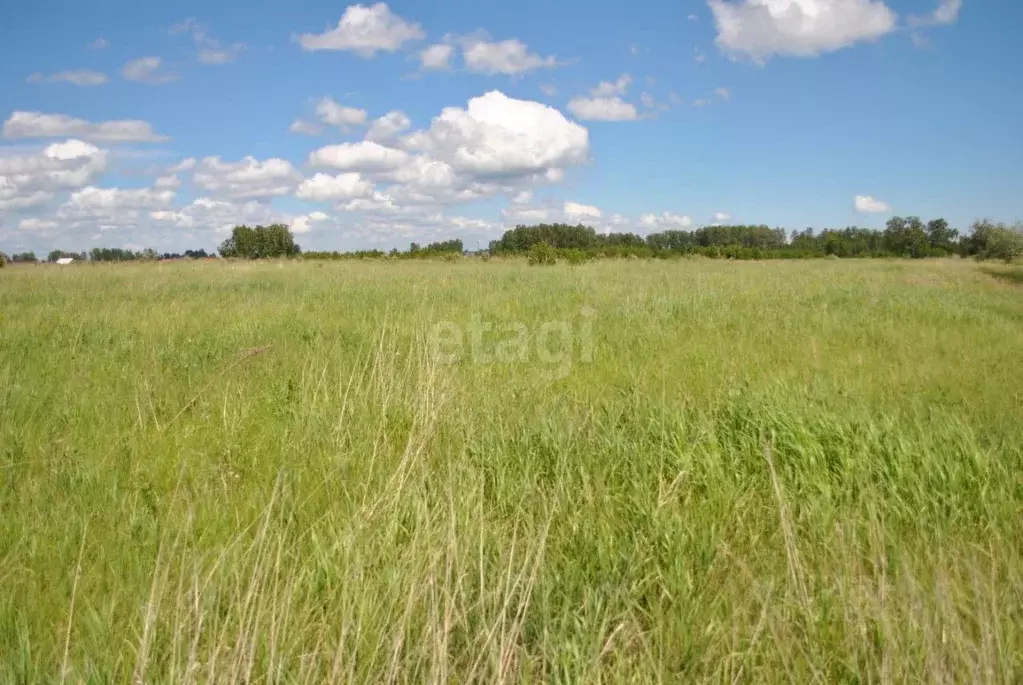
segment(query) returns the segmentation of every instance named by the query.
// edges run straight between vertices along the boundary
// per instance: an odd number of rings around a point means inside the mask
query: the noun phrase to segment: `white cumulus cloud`
[[[867,195],[856,195],[854,201],[855,210],[861,213],[884,213],[892,211],[890,205],[871,196]]]
[[[362,141],[354,143],[345,143],[323,147],[312,152],[308,160],[310,165],[322,167],[326,166],[344,170],[359,171],[387,171],[396,169],[407,163],[410,158],[409,153],[370,141]]]
[[[374,189],[373,183],[365,180],[359,172],[346,172],[335,176],[319,173],[301,183],[296,192],[296,196],[301,199],[317,201],[349,199],[372,196]]]
[[[524,43],[516,39],[493,42],[481,39],[467,39],[463,47],[463,57],[466,67],[469,71],[491,75],[495,74],[516,75],[537,69],[555,67],[557,63],[555,57],[543,57],[535,53],[530,52]]]
[[[279,158],[271,158],[261,161],[249,155],[237,162],[224,162],[219,156],[205,157],[199,164],[193,175],[193,180],[198,186],[211,193],[233,198],[248,198],[278,196],[289,194],[301,178],[291,163]]]
[[[139,120],[118,120],[95,123],[61,114],[52,114],[30,111],[16,111],[3,123],[2,135],[6,138],[38,138],[71,136],[88,140],[111,142],[161,142],[169,138],[154,133],[150,124]]]
[[[648,213],[641,215],[639,221],[640,225],[647,228],[669,228],[682,229],[691,227],[693,223],[691,218],[686,215],[681,215],[665,211],[660,214]]]
[[[367,114],[365,110],[340,105],[328,96],[318,102],[315,109],[316,115],[322,123],[344,129],[350,126],[366,124]]]
[[[434,44],[421,51],[419,55],[420,61],[420,68],[425,71],[434,70],[445,70],[451,68],[451,59],[454,53],[454,46],[447,44]]]
[[[374,121],[371,125],[366,135],[366,140],[381,142],[390,140],[409,129],[411,125],[411,121],[403,112],[395,110],[387,113]]]
[[[717,28],[716,43],[723,52],[735,56],[744,55],[761,62],[774,55],[810,57],[844,48],[859,42],[876,40],[896,29],[897,15],[881,0],[708,0]]]
[[[566,218],[570,220],[579,221],[601,219],[602,213],[600,209],[594,206],[568,201],[564,203],[563,212]]]
[[[326,213],[317,211],[306,215],[300,215],[293,218],[290,223],[290,228],[293,233],[298,234],[303,234],[311,231],[313,222],[323,222],[328,221],[330,217]]]
[[[394,170],[382,175],[382,179],[402,184],[421,190],[427,189],[432,190],[454,188],[459,182],[458,176],[450,164],[421,155],[416,155]]]
[[[170,207],[176,196],[174,190],[160,190],[148,188],[128,189],[87,186],[81,190],[73,192],[70,197],[58,210],[58,217],[75,225],[98,226],[101,230],[113,228],[138,226],[140,222],[151,211]]]
[[[9,212],[32,208],[33,214],[6,221],[11,228],[27,217],[58,221],[57,231],[86,245],[114,240],[176,251],[197,242],[218,243],[233,225],[284,222],[300,233],[326,227],[344,228],[344,235],[374,242],[408,239],[421,242],[452,237],[488,239],[502,224],[446,214],[449,207],[496,197],[516,198],[515,215],[521,221],[562,220],[566,215],[587,223],[600,220],[599,209],[578,202],[531,208],[533,189],[563,180],[569,168],[586,162],[589,152],[589,131],[553,107],[491,91],[460,106],[444,108],[426,126],[414,131],[407,115],[395,109],[372,121],[341,113],[342,104],[320,113],[339,124],[360,121],[367,125],[367,139],[322,147],[309,155],[310,167],[322,167],[305,178],[287,159],[225,159],[218,157],[171,159],[161,165],[151,188],[99,188],[98,178],[105,166],[105,153],[83,138],[55,142],[48,156],[39,152],[35,185],[14,187],[7,179],[0,188],[0,208]],[[290,201],[323,203],[324,212],[296,213],[275,208],[269,198],[288,196]],[[175,189],[194,188],[201,197],[183,205],[175,201]],[[53,204],[62,188],[75,193],[54,212]],[[53,173],[63,173],[66,186],[56,186]],[[345,213],[342,220],[326,207]]]
[[[274,209],[269,203],[252,200],[241,202],[200,197],[180,209],[151,211],[148,217],[158,222],[169,223],[180,229],[213,231],[217,234],[225,235],[235,226],[240,224],[255,225],[263,225],[288,222],[288,216]]]
[[[558,110],[537,102],[513,99],[498,91],[492,91],[481,96],[472,98],[465,109],[454,107],[445,108],[428,130],[415,132],[404,138],[406,144],[420,149],[434,157],[448,163],[457,170],[487,175],[512,176],[553,171],[585,162],[588,152],[588,131],[583,127],[566,119]]]
[[[358,4],[347,7],[336,27],[321,34],[307,33],[300,35],[297,39],[302,49],[309,51],[322,50],[343,50],[352,51],[364,58],[372,58],[378,51],[387,52],[395,52],[407,43],[423,39],[425,35],[418,24],[408,22],[392,12],[387,4],[381,2],[370,6]]]
[[[148,188],[135,189],[103,188],[89,186],[73,193],[65,207],[90,211],[105,211],[113,209],[146,209],[156,206],[165,206],[171,203],[175,197],[175,192],[168,190],[156,190]]]
[[[638,118],[638,114],[635,106],[616,97],[576,97],[569,102],[568,109],[577,117],[582,120],[605,121],[630,121]]]
[[[107,169],[107,152],[86,142],[72,139],[64,142],[51,144],[38,153],[27,155],[0,156],[0,213],[8,211],[18,211],[41,206],[49,202],[57,191],[78,188],[92,182]]]
[[[44,155],[51,158],[63,161],[77,159],[85,157],[92,157],[99,154],[100,150],[94,145],[78,140],[71,139],[61,143],[53,143],[46,147],[44,151]]]

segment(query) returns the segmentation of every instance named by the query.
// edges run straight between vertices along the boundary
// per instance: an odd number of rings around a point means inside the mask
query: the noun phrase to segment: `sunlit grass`
[[[795,263],[615,262],[536,268],[521,263],[199,264],[11,268],[0,274],[0,682],[293,683],[352,682],[1019,682],[1023,674],[1023,293],[968,262],[836,261]],[[445,364],[432,353],[431,336],[442,321],[466,330],[477,320],[499,327],[519,322],[531,337],[522,361],[486,363],[465,344],[462,359]],[[535,339],[545,323],[566,321],[575,348],[552,336],[542,350]],[[592,362],[579,353],[583,307],[592,310]],[[502,335],[492,330],[482,340],[490,352]]]

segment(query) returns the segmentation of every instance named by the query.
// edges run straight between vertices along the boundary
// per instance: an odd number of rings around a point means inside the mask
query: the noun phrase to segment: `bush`
[[[1002,223],[994,224],[987,221],[979,221],[974,223],[971,234],[967,241],[967,252],[978,259],[983,260],[1000,260],[1008,263],[1023,256],[1023,228],[1018,223],[1014,228]]]
[[[983,258],[1000,260],[1009,263],[1023,256],[1023,235],[1020,231],[1005,227],[1000,227],[993,231]]]
[[[561,251],[561,256],[563,256],[568,264],[576,265],[585,263],[591,257],[588,253],[579,249],[565,249]]]
[[[529,265],[553,265],[557,261],[554,249],[546,243],[541,242],[532,244],[529,252],[528,261]]]

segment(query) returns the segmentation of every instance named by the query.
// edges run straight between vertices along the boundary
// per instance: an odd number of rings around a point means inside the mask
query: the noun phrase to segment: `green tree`
[[[289,227],[283,224],[274,224],[269,226],[262,226],[250,227],[243,225],[237,226],[233,229],[231,237],[224,241],[218,249],[221,256],[227,258],[261,259],[291,257],[298,255],[301,251],[300,247],[295,242]]]
[[[1012,228],[1003,223],[993,223],[987,220],[978,220],[971,226],[971,234],[964,240],[966,254],[984,260],[992,259],[1010,262],[1023,256],[1023,225],[1018,224]]]
[[[895,255],[916,258],[928,256],[929,252],[929,243],[927,233],[921,220],[917,217],[904,218],[900,217],[892,217],[887,223],[884,235],[884,248]]]
[[[573,226],[565,224],[540,224],[535,226],[518,226],[514,229],[505,232],[500,240],[492,241],[490,245],[490,251],[494,253],[520,253],[529,251],[535,243],[544,243],[553,248],[579,248],[584,249],[596,246],[599,242],[599,238],[593,228],[582,225]]]
[[[958,231],[950,228],[947,221],[942,218],[928,221],[926,228],[927,238],[932,249],[942,251],[947,253],[953,251],[958,237]]]
[[[656,252],[664,252],[687,253],[691,252],[696,244],[696,237],[693,232],[676,230],[670,230],[662,232],[649,234],[646,239],[646,244]]]

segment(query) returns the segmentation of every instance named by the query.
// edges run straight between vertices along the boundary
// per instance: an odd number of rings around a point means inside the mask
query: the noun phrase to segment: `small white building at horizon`
[[[56,260],[56,264],[63,266],[72,263],[75,259],[71,257],[64,257]]]

